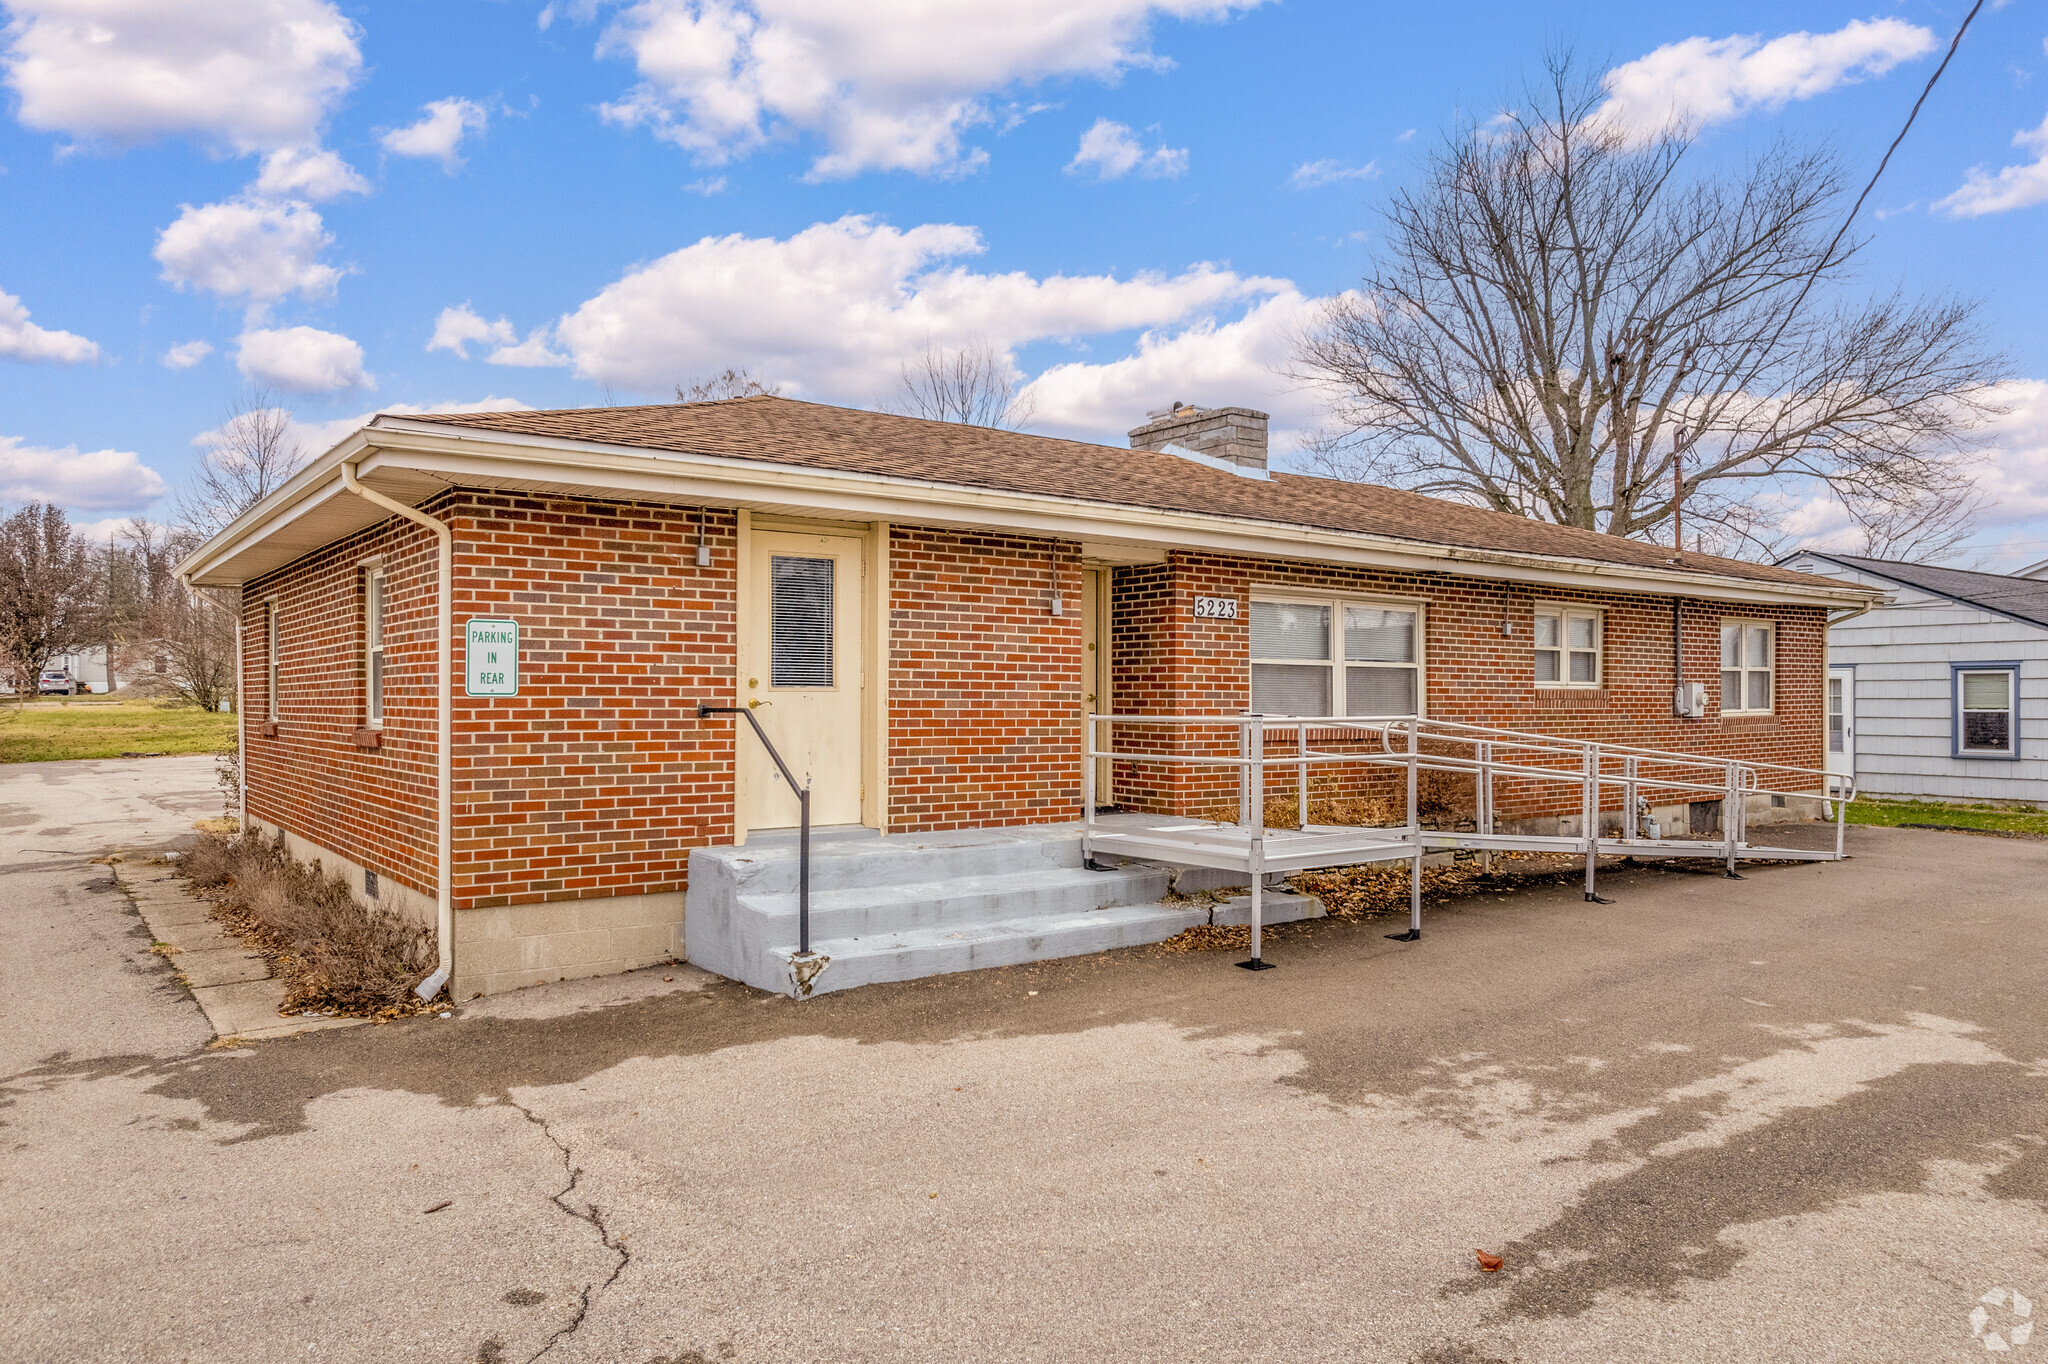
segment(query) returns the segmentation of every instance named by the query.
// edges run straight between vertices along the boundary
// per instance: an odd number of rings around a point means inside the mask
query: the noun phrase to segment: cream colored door
[[[1111,714],[1114,710],[1111,688],[1109,570],[1085,569],[1082,597],[1083,670],[1082,683],[1083,714]],[[1097,805],[1113,804],[1112,763],[1105,759],[1096,761],[1095,798]],[[1097,725],[1093,735],[1093,746],[1100,751],[1111,746],[1113,727]]]
[[[758,531],[750,537],[748,593],[741,628],[742,704],[748,705],[800,784],[810,783],[812,826],[859,824],[861,817],[862,700],[864,678],[862,602],[863,542],[858,538]],[[738,814],[743,830],[793,827],[799,823],[799,801],[750,730],[738,735]]]

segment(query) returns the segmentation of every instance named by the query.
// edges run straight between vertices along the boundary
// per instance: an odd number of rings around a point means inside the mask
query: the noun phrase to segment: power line
[[[1873,191],[1892,158],[1916,120],[1919,113],[1955,54],[1967,29],[1983,6],[1984,0],[1977,0],[1960,24],[1943,58],[1912,107],[1906,120],[1824,253],[1808,276],[1787,317],[1797,311],[1821,270],[1827,266],[1869,195]]]

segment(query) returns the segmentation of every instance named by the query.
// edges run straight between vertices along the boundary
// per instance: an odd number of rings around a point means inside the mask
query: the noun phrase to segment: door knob
[[[756,709],[765,705],[772,705],[772,702],[765,702],[758,699],[749,699],[748,704],[749,709]]]

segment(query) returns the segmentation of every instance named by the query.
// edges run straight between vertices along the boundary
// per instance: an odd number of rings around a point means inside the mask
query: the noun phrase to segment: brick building
[[[247,819],[349,876],[366,897],[446,925],[457,997],[680,956],[690,852],[793,825],[796,800],[744,726],[697,705],[749,706],[812,792],[814,823],[895,835],[1068,822],[1079,817],[1082,714],[1420,714],[1750,760],[1822,766],[1827,620],[1874,600],[1867,587],[1577,531],[1394,491],[1268,471],[1262,413],[1180,409],[1136,430],[1127,450],[755,396],[712,404],[376,418],[202,548],[184,568],[193,583],[241,589]],[[1110,802],[1196,814],[1213,789],[1121,762],[1102,771]],[[1703,717],[1676,714],[1677,682],[1708,682]]]

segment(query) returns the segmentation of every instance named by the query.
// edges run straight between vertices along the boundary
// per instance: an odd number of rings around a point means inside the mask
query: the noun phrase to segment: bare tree
[[[212,445],[204,452],[190,485],[176,497],[176,515],[179,529],[204,540],[225,527],[303,468],[309,456],[293,434],[291,416],[267,390],[255,389],[230,402]]]
[[[697,403],[760,395],[772,396],[779,392],[779,386],[770,386],[754,378],[747,369],[729,367],[721,373],[702,381],[688,385],[679,384],[674,388],[677,403]]]
[[[70,525],[63,510],[48,503],[30,503],[0,521],[0,655],[18,697],[34,694],[40,673],[51,658],[101,643],[104,608],[99,558],[84,537]]]
[[[940,348],[928,342],[914,359],[902,364],[900,382],[893,408],[905,415],[977,426],[1017,429],[1027,426],[1035,414],[1030,398],[1021,396],[1009,356],[986,339],[977,339],[957,348]]]
[[[1386,248],[1358,294],[1335,302],[1298,345],[1299,372],[1332,395],[1332,424],[1318,454],[1327,473],[1383,480],[1489,507],[1619,535],[1664,539],[1680,513],[1725,549],[1772,538],[1760,495],[1824,483],[1863,525],[1936,527],[1967,521],[1974,430],[1994,411],[1989,387],[2005,375],[2005,360],[1985,351],[1973,304],[1955,299],[1844,298],[1857,241],[1830,248],[1844,184],[1832,157],[1777,145],[1736,174],[1693,173],[1689,130],[1675,126],[1645,140],[1611,124],[1598,109],[1603,93],[1561,55],[1521,109],[1457,130],[1432,157],[1417,187],[1395,193],[1387,213]]]

